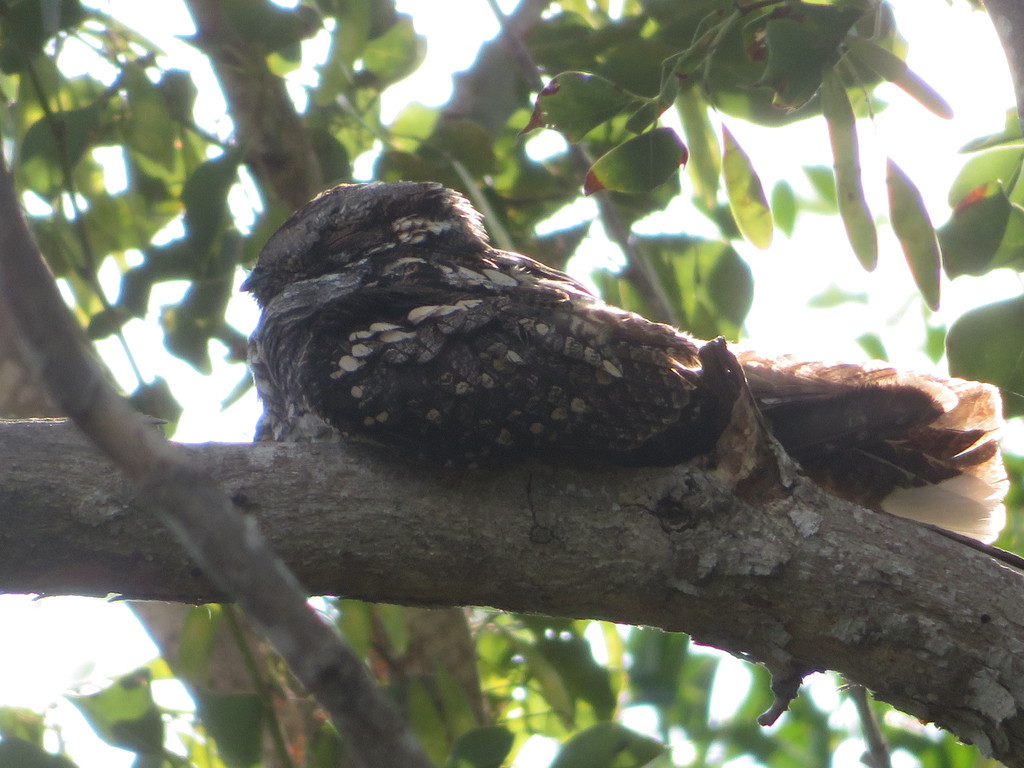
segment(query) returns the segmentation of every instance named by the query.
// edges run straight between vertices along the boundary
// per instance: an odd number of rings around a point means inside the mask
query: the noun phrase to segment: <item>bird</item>
[[[980,541],[993,541],[1005,522],[1006,477],[998,442],[1002,418],[998,388],[982,383],[898,370],[884,363],[833,363],[766,356],[735,346],[736,372],[712,364],[725,342],[699,340],[678,329],[606,303],[577,279],[527,256],[491,246],[481,215],[464,196],[435,182],[398,181],[342,184],[325,191],[290,216],[266,243],[242,288],[253,295],[262,313],[249,342],[249,363],[264,410],[256,429],[257,441],[367,440],[403,454],[455,468],[481,468],[530,457],[583,465],[672,466],[712,454],[729,421],[738,376],[748,388],[771,434],[813,480],[831,493],[870,508],[933,524]]]

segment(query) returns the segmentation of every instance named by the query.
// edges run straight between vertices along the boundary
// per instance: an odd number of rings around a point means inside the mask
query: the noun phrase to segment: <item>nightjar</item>
[[[398,182],[342,185],[326,191],[292,215],[268,241],[243,287],[256,297],[263,314],[250,342],[249,360],[265,411],[257,429],[257,440],[366,439],[449,466],[474,466],[531,455],[561,462],[607,462],[629,465],[673,465],[711,452],[729,419],[738,373],[719,366],[721,341],[706,342],[601,301],[576,279],[520,254],[492,248],[479,215],[463,196],[436,183]],[[774,435],[817,483],[855,502],[991,540],[1003,525],[1006,481],[997,441],[1001,408],[998,392],[989,385],[897,371],[881,364],[833,365],[739,352],[742,372]]]

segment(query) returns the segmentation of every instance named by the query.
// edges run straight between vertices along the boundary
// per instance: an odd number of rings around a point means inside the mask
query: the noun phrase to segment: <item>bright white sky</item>
[[[896,240],[888,230],[882,230],[880,267],[870,276],[859,269],[836,218],[802,218],[793,242],[778,233],[771,251],[741,250],[755,272],[756,297],[747,325],[751,345],[767,351],[799,354],[810,358],[859,359],[864,355],[852,339],[867,329],[880,333],[894,361],[906,366],[931,367],[920,351],[922,310]],[[895,87],[878,90],[892,104],[872,123],[859,126],[867,197],[877,218],[885,212],[884,164],[890,155],[919,185],[936,225],[947,217],[945,195],[961,163],[954,153],[970,138],[1000,130],[1013,97],[1005,62],[986,15],[968,11],[964,2],[896,0],[899,25],[910,40],[909,66],[942,93],[957,114],[952,122],[936,118]],[[130,765],[130,755],[119,750],[96,748],[97,739],[60,695],[72,687],[124,673],[151,659],[157,652],[123,605],[73,598],[55,598],[34,602],[18,596],[1,596],[0,607],[0,704],[42,709],[55,703],[54,719],[62,723],[68,747],[84,768]],[[170,285],[155,292],[151,316],[125,329],[146,376],[164,375],[187,408],[176,438],[185,441],[249,441],[259,408],[253,393],[225,412],[219,405],[244,374],[243,367],[218,363],[215,377],[203,377],[164,351],[156,322],[160,305],[177,301],[185,287]],[[416,27],[429,40],[428,59],[421,71],[386,94],[385,108],[394,114],[412,100],[435,106],[448,100],[451,73],[468,67],[479,43],[498,32],[485,0],[399,0],[399,7],[416,16]],[[751,156],[767,190],[786,176],[800,192],[810,190],[793,171],[800,164],[831,164],[825,128],[817,121],[774,132],[730,121],[728,126]],[[173,56],[187,56],[199,72],[205,60],[171,36],[192,34],[193,28],[180,0],[140,3],[129,0],[92,0],[99,7],[161,43]],[[964,279],[943,285],[943,306],[934,322],[948,323],[972,306],[1021,293],[1019,277],[1006,273],[983,279]],[[670,211],[644,227],[712,234],[706,223],[690,210],[684,193]],[[871,302],[827,311],[807,309],[806,302],[835,282],[847,291],[868,293]],[[229,319],[245,331],[254,325],[257,311],[247,297],[240,295],[231,307]],[[102,350],[117,376],[131,389],[134,385],[118,347],[110,342]],[[211,129],[225,129],[213,116],[225,114],[216,94],[200,103]],[[850,744],[836,756],[839,768],[859,765],[859,745]],[[558,217],[563,224],[591,214],[585,204]],[[588,247],[594,260],[607,258],[606,246],[597,238]],[[459,18],[459,33],[452,37],[452,18]],[[538,140],[539,152],[550,137]],[[902,312],[903,322],[890,325]]]

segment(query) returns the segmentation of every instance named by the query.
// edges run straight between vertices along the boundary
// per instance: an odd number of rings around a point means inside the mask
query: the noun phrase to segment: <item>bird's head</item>
[[[463,196],[435,182],[377,182],[361,184],[344,184],[325,191],[295,212],[267,241],[254,268],[242,286],[264,306],[288,284],[342,271],[378,254],[388,255],[396,247],[438,252],[487,247],[487,238],[479,214]]]

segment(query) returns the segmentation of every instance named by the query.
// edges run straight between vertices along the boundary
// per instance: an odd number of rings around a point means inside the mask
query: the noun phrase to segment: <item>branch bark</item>
[[[986,0],[985,7],[992,21],[1005,53],[1013,83],[1017,105],[1018,117],[1022,132],[1024,132],[1024,46],[1021,39],[1024,34],[1024,4],[1019,0]]]
[[[745,502],[697,465],[658,469],[570,469],[528,464],[501,471],[448,471],[401,461],[367,446],[281,444],[205,445],[186,448],[256,520],[311,593],[420,605],[476,605],[655,626],[691,634],[696,640],[766,664],[781,690],[812,670],[835,669],[907,713],[938,724],[1014,768],[1024,765],[1024,575],[916,523],[859,509],[796,477],[788,495],[762,504]],[[72,429],[55,422],[8,422],[0,424],[0,589],[11,592],[68,593],[193,601],[221,599],[154,518],[139,513],[131,491]]]

